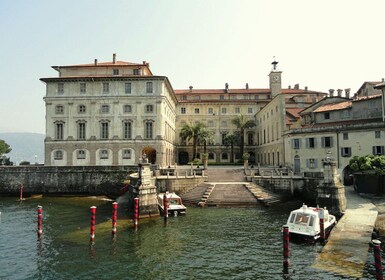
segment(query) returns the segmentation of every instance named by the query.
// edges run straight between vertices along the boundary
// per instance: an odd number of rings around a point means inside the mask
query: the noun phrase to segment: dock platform
[[[378,213],[374,204],[368,199],[363,198],[353,190],[353,187],[345,187],[345,193],[347,201],[347,209],[345,213],[338,223],[333,229],[326,244],[312,266],[314,268],[348,277],[357,278],[362,278],[365,265],[367,261],[369,244],[371,240],[372,233]]]

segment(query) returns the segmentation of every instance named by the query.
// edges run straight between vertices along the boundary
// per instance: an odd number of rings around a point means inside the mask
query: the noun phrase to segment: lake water
[[[111,201],[105,201],[95,198],[49,198],[28,199],[19,204],[16,198],[0,198],[0,279],[283,279],[282,268],[282,244],[281,227],[285,222],[290,211],[300,206],[301,202],[292,202],[269,208],[260,207],[250,208],[200,208],[188,207],[186,216],[169,218],[166,224],[162,218],[140,220],[138,231],[133,228],[131,220],[127,219],[123,207],[119,208],[118,228],[116,238],[111,238]],[[290,276],[285,279],[349,279],[336,275],[310,267],[322,246],[318,244],[305,244],[291,243],[291,260]],[[97,205],[97,221],[95,243],[90,246],[89,237],[90,212],[89,207],[93,205]],[[43,205],[43,235],[40,241],[37,237],[37,205]],[[374,279],[374,264],[371,253],[362,279]]]

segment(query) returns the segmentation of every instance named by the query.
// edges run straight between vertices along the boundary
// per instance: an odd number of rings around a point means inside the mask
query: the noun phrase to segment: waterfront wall
[[[20,184],[24,184],[24,192],[27,194],[57,194],[112,195],[117,195],[124,181],[129,178],[129,174],[137,171],[137,166],[75,166],[62,167],[58,166],[32,166],[20,166],[0,167],[0,193],[8,195],[17,195],[19,192]]]

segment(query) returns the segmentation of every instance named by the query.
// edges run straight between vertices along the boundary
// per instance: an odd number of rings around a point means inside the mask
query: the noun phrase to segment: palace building
[[[235,132],[236,128],[231,121],[240,114],[255,121],[258,126],[246,130],[245,135],[244,151],[249,153],[251,163],[259,163],[267,165],[284,165],[292,160],[286,159],[285,144],[282,136],[299,118],[299,112],[326,97],[325,93],[299,88],[299,85],[282,89],[281,72],[276,69],[277,62],[273,62],[273,68],[269,75],[269,88],[249,88],[247,83],[244,88],[232,89],[227,83],[223,89],[196,89],[191,86],[187,89],[175,90],[166,76],[160,76],[152,74],[148,62],[136,63],[118,61],[114,53],[112,61],[87,64],[51,67],[58,72],[58,77],[40,78],[46,85],[45,99],[46,115],[45,166],[115,165],[134,165],[145,153],[150,162],[163,166],[186,163],[192,160],[192,146],[181,139],[179,133],[184,124],[204,123],[214,136],[213,141],[207,144],[208,162],[226,163],[231,161],[230,148],[224,144],[224,137]],[[240,160],[239,148],[235,146],[234,161]],[[204,151],[199,146],[198,157]]]

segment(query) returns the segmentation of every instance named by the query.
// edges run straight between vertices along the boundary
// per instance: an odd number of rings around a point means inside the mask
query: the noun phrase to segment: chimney
[[[116,53],[113,53],[113,64],[117,63],[116,62]]]
[[[332,97],[334,96],[334,89],[329,89],[329,96]]]
[[[350,90],[352,89],[348,88],[346,89],[345,90],[345,97],[350,99]]]
[[[248,89],[249,89],[249,87],[248,83],[246,83],[245,88]]]
[[[229,85],[228,83],[225,83],[225,92],[228,93]]]
[[[340,89],[337,89],[337,93],[338,97],[341,97],[342,95],[342,91],[344,90]]]
[[[308,87],[306,85],[304,89],[306,91],[308,91]]]
[[[98,60],[96,58],[94,61],[94,65],[97,66]]]
[[[291,85],[290,86],[289,84],[288,89],[291,89]]]
[[[383,77],[382,80],[383,83],[385,81]]]
[[[294,89],[299,89],[299,84],[295,84],[294,87]]]
[[[192,93],[193,88],[194,87],[190,85],[189,88],[190,93]]]

